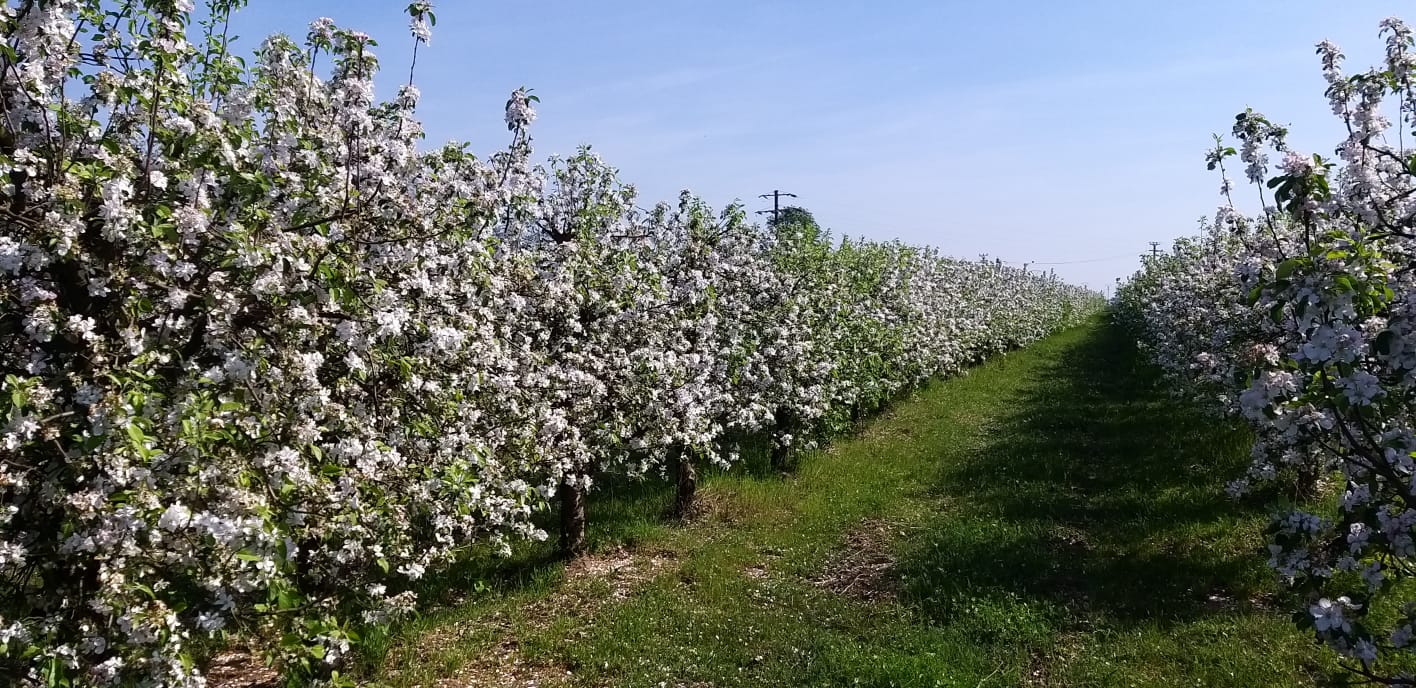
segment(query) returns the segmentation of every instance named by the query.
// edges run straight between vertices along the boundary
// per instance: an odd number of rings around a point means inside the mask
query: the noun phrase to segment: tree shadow
[[[1242,474],[1247,461],[1249,434],[1237,424],[1203,414],[1191,404],[1170,398],[1119,327],[1087,329],[1072,345],[1040,349],[1048,359],[1011,399],[1013,410],[991,428],[982,450],[943,461],[933,489],[960,506],[942,515],[901,557],[901,572],[906,578],[906,599],[935,622],[954,623],[967,618],[998,640],[1026,640],[1003,618],[1037,618],[1022,631],[1040,635],[1076,627],[1182,623],[1207,615],[1267,609],[1275,601],[1272,574],[1264,567],[1255,531],[1264,520],[1262,509],[1230,500],[1222,490],[1227,480]]]
[[[471,546],[454,564],[426,575],[414,587],[420,604],[418,617],[401,621],[388,628],[367,628],[357,667],[362,676],[376,674],[396,645],[417,642],[424,628],[446,617],[460,617],[471,603],[491,613],[501,602],[535,590],[549,590],[560,583],[567,561],[557,546],[558,506],[552,502],[533,514],[532,521],[549,535],[544,541],[513,540],[509,556],[484,543]],[[588,555],[636,546],[665,528],[683,525],[673,514],[676,487],[661,471],[635,477],[611,471],[600,475],[586,502]],[[739,448],[739,461],[730,468],[708,465],[700,466],[700,478],[706,486],[719,477],[734,472],[755,480],[782,480],[791,474],[771,464],[771,438],[763,432],[729,438]],[[803,458],[795,455],[791,467]]]

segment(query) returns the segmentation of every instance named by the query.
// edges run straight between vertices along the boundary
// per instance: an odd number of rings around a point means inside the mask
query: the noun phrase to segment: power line
[[[1132,258],[1132,254],[1124,254],[1120,255],[1065,261],[1003,261],[1012,264],[1043,265],[1068,265],[1099,262]]]
[[[759,195],[760,198],[771,198],[773,201],[773,208],[769,210],[755,211],[759,214],[765,214],[770,213],[772,216],[772,222],[776,222],[780,213],[780,197],[786,197],[797,198],[796,194],[783,192],[775,189],[772,193]]]
[[[1100,262],[1123,259],[1124,258],[1130,258],[1129,254],[1120,255],[1097,258],[1067,261],[1045,262],[1033,262],[1037,265],[1065,265]]]

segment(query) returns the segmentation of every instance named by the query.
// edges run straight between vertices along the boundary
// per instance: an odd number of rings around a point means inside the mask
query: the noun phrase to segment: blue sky
[[[1136,254],[1186,233],[1216,206],[1218,179],[1202,163],[1211,132],[1227,132],[1234,114],[1249,106],[1293,127],[1292,142],[1301,149],[1329,154],[1341,134],[1327,107],[1313,45],[1326,37],[1343,47],[1354,70],[1380,58],[1377,22],[1404,9],[1396,2],[924,2],[608,0],[442,0],[431,46],[421,48],[416,78],[423,95],[420,111],[431,141],[463,140],[485,154],[507,142],[501,111],[508,92],[525,84],[543,98],[533,133],[539,158],[590,144],[640,190],[645,207],[689,188],[719,206],[738,198],[764,208],[756,195],[777,188],[796,193],[822,224],[841,234],[937,245],[952,255],[1050,263],[1066,279],[1102,289],[1137,268]],[[404,0],[253,0],[234,22],[247,50],[273,30],[303,36],[308,21],[322,15],[376,36],[384,69],[380,88],[389,95],[406,76],[411,49]]]

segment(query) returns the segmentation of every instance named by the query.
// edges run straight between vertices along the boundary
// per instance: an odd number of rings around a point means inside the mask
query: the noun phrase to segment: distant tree
[[[782,208],[775,218],[769,221],[769,226],[775,227],[779,225],[805,225],[814,227],[818,226],[811,212],[804,208],[797,206],[787,206]]]

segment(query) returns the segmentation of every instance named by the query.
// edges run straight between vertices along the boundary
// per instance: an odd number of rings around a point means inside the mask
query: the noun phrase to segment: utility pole
[[[771,213],[773,223],[777,221],[780,211],[780,197],[786,197],[797,198],[796,194],[782,192],[779,190],[775,190],[770,194],[762,194],[758,196],[764,199],[771,198],[773,201],[773,208],[769,211],[767,210],[757,211],[757,214],[764,214]]]
[[[1158,247],[1160,242],[1153,241],[1149,243],[1151,247],[1151,254],[1152,258],[1158,257],[1159,251]]]

